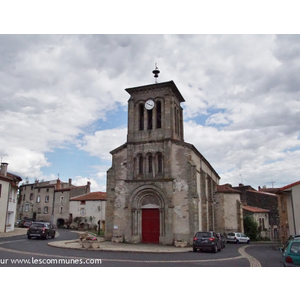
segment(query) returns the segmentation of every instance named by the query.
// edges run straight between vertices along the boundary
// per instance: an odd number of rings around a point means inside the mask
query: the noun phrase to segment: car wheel
[[[47,234],[42,238],[46,240],[47,238],[48,240],[48,234]]]
[[[31,236],[28,235],[27,238],[30,239],[31,239]]]
[[[248,245],[250,242],[250,240],[248,240],[247,243]]]
[[[216,253],[218,252],[218,248],[216,244],[213,249],[213,252]]]
[[[197,252],[197,250],[194,246],[193,248],[193,252]]]
[[[239,244],[239,240],[236,240],[236,244]]]

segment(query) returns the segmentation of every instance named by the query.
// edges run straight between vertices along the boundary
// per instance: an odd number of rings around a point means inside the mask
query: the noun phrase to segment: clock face
[[[146,101],[145,106],[146,109],[149,110],[153,109],[153,108],[155,104],[153,100],[151,99],[150,99]]]

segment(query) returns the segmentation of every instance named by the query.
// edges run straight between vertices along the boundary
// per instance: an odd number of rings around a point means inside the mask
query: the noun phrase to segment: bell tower
[[[130,96],[128,103],[128,129],[127,142],[130,143],[157,141],[168,139],[184,141],[183,130],[183,111],[180,103],[186,102],[173,81],[168,82],[158,83],[126,89]],[[156,68],[154,75],[158,76]]]
[[[183,117],[183,110],[181,105],[185,100],[173,81],[158,83],[157,80],[159,72],[157,66],[153,72],[156,83],[125,89],[130,96],[128,102],[128,121],[127,142],[110,152],[112,156],[112,166],[107,172],[107,192],[105,237],[109,239],[115,236],[123,236],[125,241],[131,243],[157,243],[169,245],[180,239],[192,244],[194,233],[198,230],[207,230],[208,221],[212,210],[210,206],[213,191],[219,179],[218,175],[197,149],[191,144],[184,142]]]

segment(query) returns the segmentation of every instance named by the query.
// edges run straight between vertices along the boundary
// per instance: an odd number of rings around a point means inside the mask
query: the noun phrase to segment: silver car
[[[231,243],[229,242],[236,243],[250,243],[250,238],[243,233],[237,232],[232,232],[227,234],[227,243]]]

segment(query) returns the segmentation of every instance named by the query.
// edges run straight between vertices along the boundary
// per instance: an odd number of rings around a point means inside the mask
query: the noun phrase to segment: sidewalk
[[[156,244],[138,244],[118,243],[106,241],[102,237],[100,244],[100,248],[94,249],[84,249],[80,243],[79,244],[79,239],[74,240],[70,240],[58,241],[52,240],[47,245],[54,247],[68,249],[75,249],[85,251],[105,251],[128,252],[161,253],[171,253],[190,252],[192,251],[192,247],[181,248],[173,246],[160,245]],[[26,235],[28,228],[15,228],[15,230],[10,232],[4,233],[0,233],[0,238],[16,236],[21,235]]]
[[[100,248],[94,249],[84,249],[77,238],[77,240],[59,241],[49,242],[48,245],[54,247],[69,249],[75,249],[85,251],[105,251],[128,252],[133,252],[156,253],[172,253],[189,252],[193,251],[192,247],[178,248],[180,247],[162,245],[154,244],[137,244],[119,243],[108,241],[101,240],[100,244]]]
[[[14,231],[12,231],[4,233],[0,232],[0,238],[9,237],[15,236],[24,235],[27,233],[28,228],[21,228],[15,227]]]

